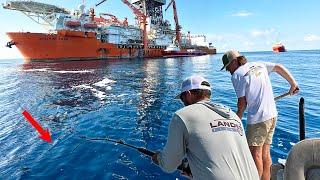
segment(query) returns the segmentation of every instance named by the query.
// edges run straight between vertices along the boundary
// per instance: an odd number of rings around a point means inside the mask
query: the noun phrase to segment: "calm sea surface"
[[[165,173],[148,158],[133,149],[107,142],[89,142],[79,138],[80,136],[97,137],[107,137],[115,139],[121,139],[130,144],[154,150],[162,149],[166,141],[168,124],[174,112],[182,107],[182,103],[172,98],[179,92],[180,84],[185,77],[194,74],[199,74],[207,78],[213,85],[213,101],[225,104],[236,110],[236,98],[230,79],[230,74],[224,71],[219,71],[222,65],[221,60],[222,53],[217,55],[186,58],[178,58],[138,60],[120,60],[24,64],[22,60],[0,60],[0,179],[41,179],[45,178],[78,179],[184,179],[178,172],[170,174]],[[250,61],[269,61],[285,65],[291,72],[299,84],[301,90],[299,94],[291,97],[286,97],[276,102],[279,113],[279,118],[271,151],[273,162],[283,162],[292,146],[299,141],[298,105],[300,97],[305,97],[306,138],[320,137],[320,78],[319,74],[320,66],[320,50],[315,51],[291,51],[284,53],[276,54],[269,52],[244,53]],[[28,110],[33,117],[38,120],[44,128],[49,128],[53,139],[52,145],[39,139],[37,133],[21,114],[24,109]],[[275,95],[279,95],[286,92],[290,87],[288,83],[274,72],[271,76]]]

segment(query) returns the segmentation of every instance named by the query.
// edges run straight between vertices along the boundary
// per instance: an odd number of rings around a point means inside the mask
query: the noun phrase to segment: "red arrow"
[[[22,114],[31,124],[39,133],[40,135],[39,137],[45,141],[50,142],[48,143],[52,143],[52,141],[49,130],[48,129],[44,130],[38,122],[32,117],[30,113],[25,110],[22,113]]]

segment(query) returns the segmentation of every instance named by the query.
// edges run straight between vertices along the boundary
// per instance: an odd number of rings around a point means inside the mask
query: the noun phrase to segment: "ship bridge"
[[[65,14],[70,14],[70,11],[64,8],[56,7],[58,6],[48,4],[31,1],[8,1],[4,4],[2,4],[3,8],[6,9],[19,11],[23,13],[34,21],[38,23],[38,24],[45,25],[54,26],[53,22],[55,21],[57,12],[58,13]]]

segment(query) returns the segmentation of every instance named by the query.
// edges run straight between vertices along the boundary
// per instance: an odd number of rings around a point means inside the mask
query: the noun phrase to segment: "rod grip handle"
[[[177,169],[185,173],[190,176],[192,176],[192,173],[188,162],[186,158],[184,159],[183,159],[181,164],[177,167]]]
[[[154,152],[153,152],[144,148],[138,148],[138,151],[149,156],[152,156],[156,153]]]

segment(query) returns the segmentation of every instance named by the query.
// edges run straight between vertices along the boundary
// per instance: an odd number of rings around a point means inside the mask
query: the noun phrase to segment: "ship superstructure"
[[[285,47],[282,43],[278,42],[278,43],[273,44],[272,48],[273,50],[273,52],[277,53],[281,52],[285,52],[286,51]]]
[[[120,0],[130,8],[137,19],[138,23],[133,25],[129,24],[127,19],[120,20],[114,15],[107,13],[103,13],[97,14],[93,8],[86,10],[85,5],[81,3],[76,10],[70,10],[52,5],[30,1],[9,1],[2,6],[7,9],[20,11],[36,22],[46,26],[50,29],[48,33],[12,32],[6,34],[13,40],[7,43],[8,48],[15,44],[26,60],[46,60],[50,61],[61,60],[102,59],[109,58],[126,58],[149,57],[162,57],[165,49],[176,39],[176,34],[177,30],[172,30],[169,21],[163,19],[162,6],[167,2],[164,0],[135,0],[131,3],[127,0]],[[95,5],[99,6],[107,0],[104,0]]]

